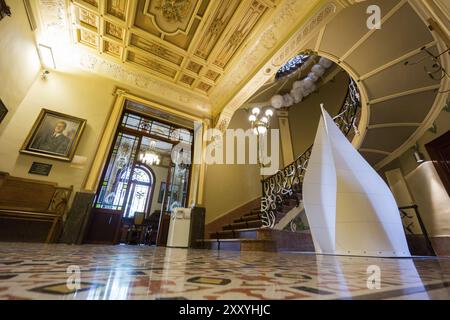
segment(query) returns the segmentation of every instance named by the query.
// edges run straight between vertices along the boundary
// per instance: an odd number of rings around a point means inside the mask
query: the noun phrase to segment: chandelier
[[[254,107],[251,112],[251,114],[248,119],[250,121],[253,132],[257,135],[263,135],[267,132],[270,127],[270,122],[271,118],[273,115],[273,110],[270,108],[268,108],[263,111],[259,108],[258,107]]]
[[[139,157],[139,161],[142,163],[149,165],[159,165],[160,163],[160,157],[153,151],[155,148],[156,142],[151,140],[150,145],[148,150],[144,150],[140,153]]]
[[[158,155],[152,152],[142,152],[140,155],[140,162],[141,162],[148,165],[159,165],[160,163],[160,159]]]

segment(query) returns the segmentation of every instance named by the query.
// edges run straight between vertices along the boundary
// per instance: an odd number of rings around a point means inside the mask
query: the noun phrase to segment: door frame
[[[85,180],[83,187],[84,190],[96,193],[105,166],[108,162],[108,158],[113,141],[115,137],[116,131],[119,126],[123,111],[125,108],[126,101],[131,101],[178,117],[189,121],[201,123],[201,129],[194,133],[194,140],[193,147],[195,151],[193,154],[195,160],[196,156],[200,163],[191,166],[191,182],[196,182],[196,186],[190,186],[190,190],[188,203],[194,205],[202,205],[204,200],[204,194],[206,170],[205,158],[206,152],[206,142],[203,138],[203,135],[210,125],[210,119],[177,110],[172,108],[133,94],[121,88],[116,88],[114,94],[116,97],[111,109],[109,117],[106,121],[102,136],[99,142],[95,156]]]
[[[440,148],[445,145],[450,145],[450,130],[425,145],[427,151],[441,180],[447,192],[450,197],[450,164],[444,163],[450,161],[450,159],[445,159],[440,152]]]
[[[95,191],[94,206],[97,200],[103,182],[107,173],[107,169],[113,153],[113,147],[116,143],[120,133],[135,136],[138,140],[136,148],[136,153],[133,159],[130,159],[131,168],[129,178],[128,185],[129,185],[125,193],[124,200],[126,202],[131,191],[131,182],[135,169],[138,164],[138,154],[144,137],[165,142],[171,144],[173,148],[178,142],[160,136],[121,126],[121,122],[126,113],[140,116],[150,120],[165,124],[178,129],[184,129],[190,131],[192,135],[191,154],[191,160],[193,159],[194,155],[192,151],[195,143],[195,134],[193,130],[188,128],[153,117],[139,112],[135,112],[124,107],[122,110],[112,141],[113,141],[108,152],[107,160],[103,169]],[[120,210],[101,209],[94,207],[87,227],[88,231],[85,236],[90,234],[90,230],[92,226],[92,220],[94,211],[105,211],[105,214],[120,215],[122,220],[125,213],[126,205],[125,202]],[[119,222],[116,227],[112,241],[90,241],[86,243],[89,243],[117,244],[119,240],[120,230],[122,222]],[[192,166],[191,164],[189,174],[186,203],[189,201],[190,186],[192,179],[191,174]],[[168,188],[173,165],[172,162],[168,169],[168,174],[166,178],[166,191]],[[164,193],[163,204],[161,210],[160,223],[161,225],[161,217],[163,216],[167,199],[167,192]],[[154,181],[149,199],[151,206],[151,202],[155,186],[155,181]],[[146,166],[151,172],[154,177],[154,172],[150,167]],[[159,225],[158,227],[158,235],[159,233]]]

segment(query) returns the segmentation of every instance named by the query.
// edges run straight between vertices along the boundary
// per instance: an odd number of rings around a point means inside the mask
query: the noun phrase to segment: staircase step
[[[219,239],[215,240],[212,239],[208,240],[196,240],[201,243],[204,249],[219,250],[242,251],[276,251],[276,242],[271,240],[242,239]]]
[[[238,223],[239,222],[251,221],[254,220],[258,220],[262,217],[261,216],[260,214],[252,214],[254,215],[250,215],[244,216],[238,219],[236,219],[232,222]]]
[[[210,239],[232,239],[236,238],[245,239],[257,239],[258,237],[258,231],[263,230],[262,228],[249,228],[247,229],[241,229],[227,230],[215,232],[210,233],[209,236]]]
[[[225,226],[224,225],[222,229],[224,230],[243,229],[254,228],[258,228],[262,226],[263,224],[261,220],[252,220],[250,221],[249,221],[234,223]]]
[[[253,209],[248,213],[243,215],[243,217],[249,216],[257,214],[260,214],[261,213],[261,209],[259,208],[255,209]]]

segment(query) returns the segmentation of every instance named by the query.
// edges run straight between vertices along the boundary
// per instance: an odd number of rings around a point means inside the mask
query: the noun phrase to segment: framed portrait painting
[[[1,99],[0,100],[0,124],[5,117],[8,112],[8,110],[4,104],[3,103]]]
[[[86,124],[86,120],[46,109],[42,109],[29,134],[26,139],[20,152],[22,153],[45,157],[66,161],[71,161],[74,155],[78,144]]]
[[[0,20],[1,20],[6,16],[11,16],[11,14],[10,7],[6,4],[5,0],[0,0]]]

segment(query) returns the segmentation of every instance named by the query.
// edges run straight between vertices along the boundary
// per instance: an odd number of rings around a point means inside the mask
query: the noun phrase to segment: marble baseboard
[[[450,256],[450,236],[440,236],[438,237],[431,237],[431,242],[434,250],[437,256]]]
[[[92,208],[92,204],[94,200],[95,194],[88,192],[77,192],[75,196],[74,200],[70,209],[65,222],[63,231],[61,236],[59,242],[63,243],[72,244],[81,244],[83,238],[85,226],[90,213]]]

